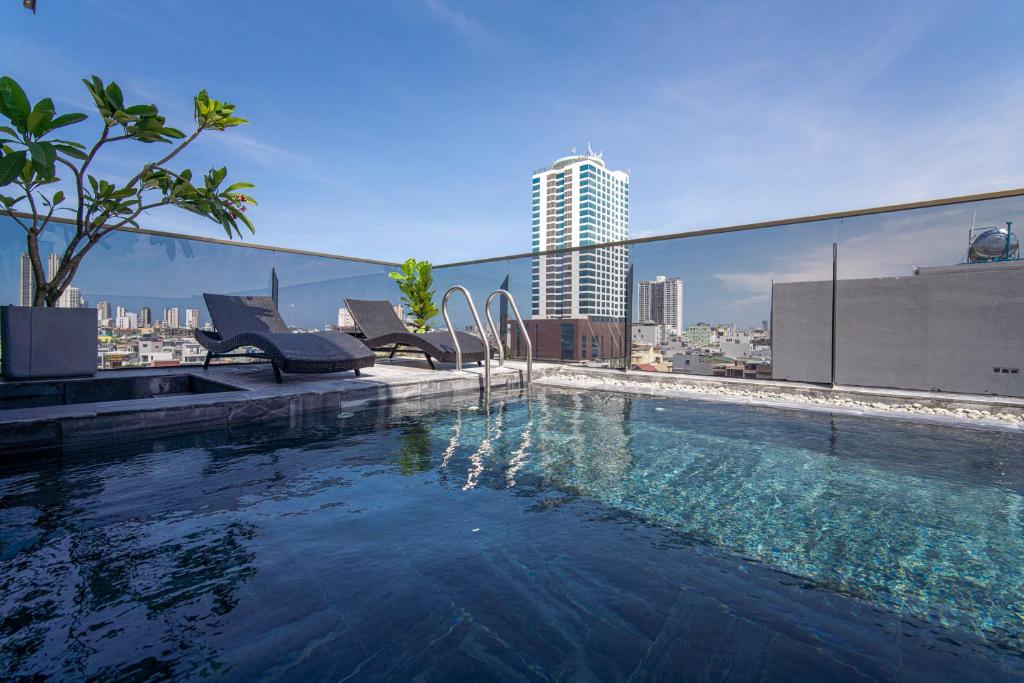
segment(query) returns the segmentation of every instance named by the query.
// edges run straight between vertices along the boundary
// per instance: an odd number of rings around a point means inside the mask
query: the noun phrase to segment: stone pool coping
[[[738,403],[758,406],[914,421],[927,423],[1017,431],[1024,431],[1024,398],[842,386],[831,387],[804,383],[724,378],[664,373],[628,372],[582,367],[558,366],[555,371],[546,373],[535,381],[539,385],[575,389],[614,391],[639,395]]]
[[[461,373],[446,365],[432,372],[423,361],[405,358],[377,364],[358,378],[347,372],[340,375],[287,375],[279,386],[266,364],[226,364],[209,368],[191,367],[106,371],[97,375],[158,377],[188,375],[204,377],[240,390],[206,394],[176,394],[131,400],[0,410],[0,457],[113,438],[138,438],[191,430],[216,428],[268,419],[295,419],[306,413],[334,409],[350,410],[365,406],[483,391],[483,368],[468,365]],[[721,378],[663,373],[632,372],[537,362],[533,365],[536,385],[574,389],[614,391],[641,395],[728,402],[758,406],[908,420],[928,423],[1024,431],[1024,399],[1004,397],[852,387],[829,387],[802,383]],[[501,368],[492,365],[492,389],[519,389],[525,384],[525,362],[511,361]]]

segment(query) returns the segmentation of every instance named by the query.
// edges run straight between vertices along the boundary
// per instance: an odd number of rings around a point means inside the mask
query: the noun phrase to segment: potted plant
[[[438,310],[433,301],[434,292],[431,288],[433,283],[432,274],[432,265],[427,261],[418,261],[413,258],[409,258],[401,265],[401,271],[388,273],[390,278],[397,280],[399,288],[403,295],[402,300],[409,308],[412,319],[413,332],[427,332],[430,328],[430,320],[438,314]]]
[[[222,131],[248,122],[234,115],[234,105],[214,100],[203,89],[194,97],[194,127],[189,134],[166,125],[165,119],[153,104],[126,105],[117,83],[106,84],[96,76],[83,82],[95,103],[102,127],[91,145],[55,136],[55,132],[88,119],[84,113],[57,114],[50,97],[32,104],[14,78],[0,77],[0,113],[11,125],[0,125],[0,216],[8,216],[24,228],[33,284],[31,306],[0,306],[0,343],[2,347],[2,374],[9,379],[94,375],[96,366],[96,310],[58,306],[87,253],[114,230],[139,228],[137,220],[145,211],[162,206],[176,206],[218,222],[229,237],[242,236],[241,225],[254,232],[253,224],[246,215],[246,206],[256,201],[239,191],[254,185],[240,182],[224,186],[227,168],[214,168],[194,181],[191,169],[173,170],[167,164],[206,131]],[[95,177],[88,171],[101,150],[122,141],[169,144],[165,154],[141,167],[135,175],[123,182]],[[52,273],[45,273],[39,238],[57,211],[69,211],[74,230]]]

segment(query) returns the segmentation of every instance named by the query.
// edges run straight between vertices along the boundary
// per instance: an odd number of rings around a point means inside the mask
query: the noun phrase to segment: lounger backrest
[[[346,306],[356,324],[365,336],[372,339],[383,335],[408,332],[406,326],[392,308],[392,304],[388,301],[344,299]]]
[[[228,339],[239,334],[256,332],[263,333],[289,332],[288,328],[278,312],[270,296],[229,296],[204,293],[204,299],[214,325],[223,339]]]

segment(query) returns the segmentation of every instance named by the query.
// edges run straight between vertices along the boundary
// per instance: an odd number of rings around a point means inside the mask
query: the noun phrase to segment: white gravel
[[[757,388],[698,383],[643,382],[617,378],[579,374],[559,374],[546,377],[538,383],[579,388],[584,387],[614,389],[631,393],[738,401],[770,405],[774,404],[817,409],[836,409],[844,412],[889,414],[895,416],[943,418],[955,420],[966,420],[1024,429],[1024,412],[1016,413],[998,406],[986,407],[980,405],[964,407],[942,407],[893,398],[886,402],[777,391]]]

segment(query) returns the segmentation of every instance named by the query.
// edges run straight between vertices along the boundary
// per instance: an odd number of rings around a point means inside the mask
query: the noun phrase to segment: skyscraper
[[[48,254],[47,265],[48,263],[47,272],[47,281],[52,283],[60,267],[61,261],[61,256],[55,253]]]
[[[99,321],[110,320],[111,318],[111,312],[110,303],[106,301],[100,301],[97,305],[97,316]]]
[[[200,324],[200,309],[186,309],[186,328],[194,330],[198,328]]]
[[[179,327],[179,310],[176,306],[171,308],[165,308],[163,312],[163,322],[165,327],[176,329]]]
[[[64,308],[79,308],[83,306],[80,289],[76,287],[68,286],[58,299],[57,307]]]
[[[140,327],[152,327],[152,310],[148,307],[141,307],[138,319]]]
[[[684,295],[683,280],[677,277],[667,278],[660,274],[653,280],[640,280],[638,287],[638,322],[654,322],[669,327],[680,336],[683,332],[683,303]]]
[[[629,233],[629,174],[624,171],[609,171],[601,154],[593,152],[588,146],[587,154],[563,157],[532,175],[532,250],[536,252],[588,246],[628,239]],[[609,321],[624,318],[626,305],[625,291],[629,254],[625,245],[538,256],[533,259],[532,312],[534,318],[583,318]]]
[[[29,253],[22,253],[20,257],[20,265],[19,292],[20,290],[19,303],[22,306],[32,306],[35,292],[36,282]]]

